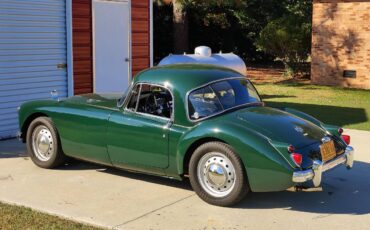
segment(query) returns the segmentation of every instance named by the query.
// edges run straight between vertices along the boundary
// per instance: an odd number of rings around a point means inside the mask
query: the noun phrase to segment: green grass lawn
[[[268,106],[275,107],[290,107],[307,113],[315,117],[325,123],[337,125],[346,128],[364,130],[370,131],[370,123],[369,119],[370,113],[370,90],[365,90],[347,89],[338,87],[320,86],[301,83],[277,83],[275,84],[255,84],[255,85],[261,96]]]
[[[35,230],[59,230],[65,229],[72,230],[76,229],[83,230],[96,230],[101,229],[94,227],[90,226],[63,219],[58,217],[34,211],[28,208],[0,203],[0,230],[16,230],[20,229]]]

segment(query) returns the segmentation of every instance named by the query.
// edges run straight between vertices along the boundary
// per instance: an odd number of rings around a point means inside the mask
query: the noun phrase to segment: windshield
[[[252,103],[261,102],[260,98],[256,90],[252,84],[246,79],[231,79],[229,80],[225,80],[213,83],[204,87],[195,90],[190,93],[188,99],[189,115],[190,119],[195,120],[207,117],[224,111],[238,106]]]

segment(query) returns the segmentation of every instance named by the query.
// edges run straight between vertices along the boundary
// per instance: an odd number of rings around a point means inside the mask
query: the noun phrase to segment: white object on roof
[[[170,55],[162,59],[158,65],[159,66],[175,64],[206,64],[224,67],[232,69],[246,76],[247,72],[246,66],[243,60],[238,56],[232,53],[222,53],[212,54],[212,50],[206,46],[200,46],[195,48],[194,54],[174,55]]]

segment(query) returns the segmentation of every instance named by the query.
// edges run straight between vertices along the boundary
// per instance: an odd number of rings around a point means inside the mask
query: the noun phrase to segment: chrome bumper
[[[345,153],[330,161],[325,163],[325,164],[320,161],[321,160],[314,160],[312,169],[305,170],[301,171],[297,171],[293,173],[293,179],[292,177],[293,182],[297,183],[301,183],[306,182],[312,180],[314,186],[316,187],[320,186],[321,183],[322,173],[335,167],[341,164],[345,164],[348,170],[349,169],[353,167],[354,157],[354,150],[351,146],[347,146],[345,152]]]

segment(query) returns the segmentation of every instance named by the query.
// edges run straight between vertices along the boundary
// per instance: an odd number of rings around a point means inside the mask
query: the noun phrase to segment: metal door
[[[93,3],[93,26],[94,60],[94,91],[99,93],[108,92],[123,93],[129,85],[129,58],[130,60],[129,43],[130,28],[129,20],[130,16],[129,3],[125,1],[113,1],[95,0]]]

